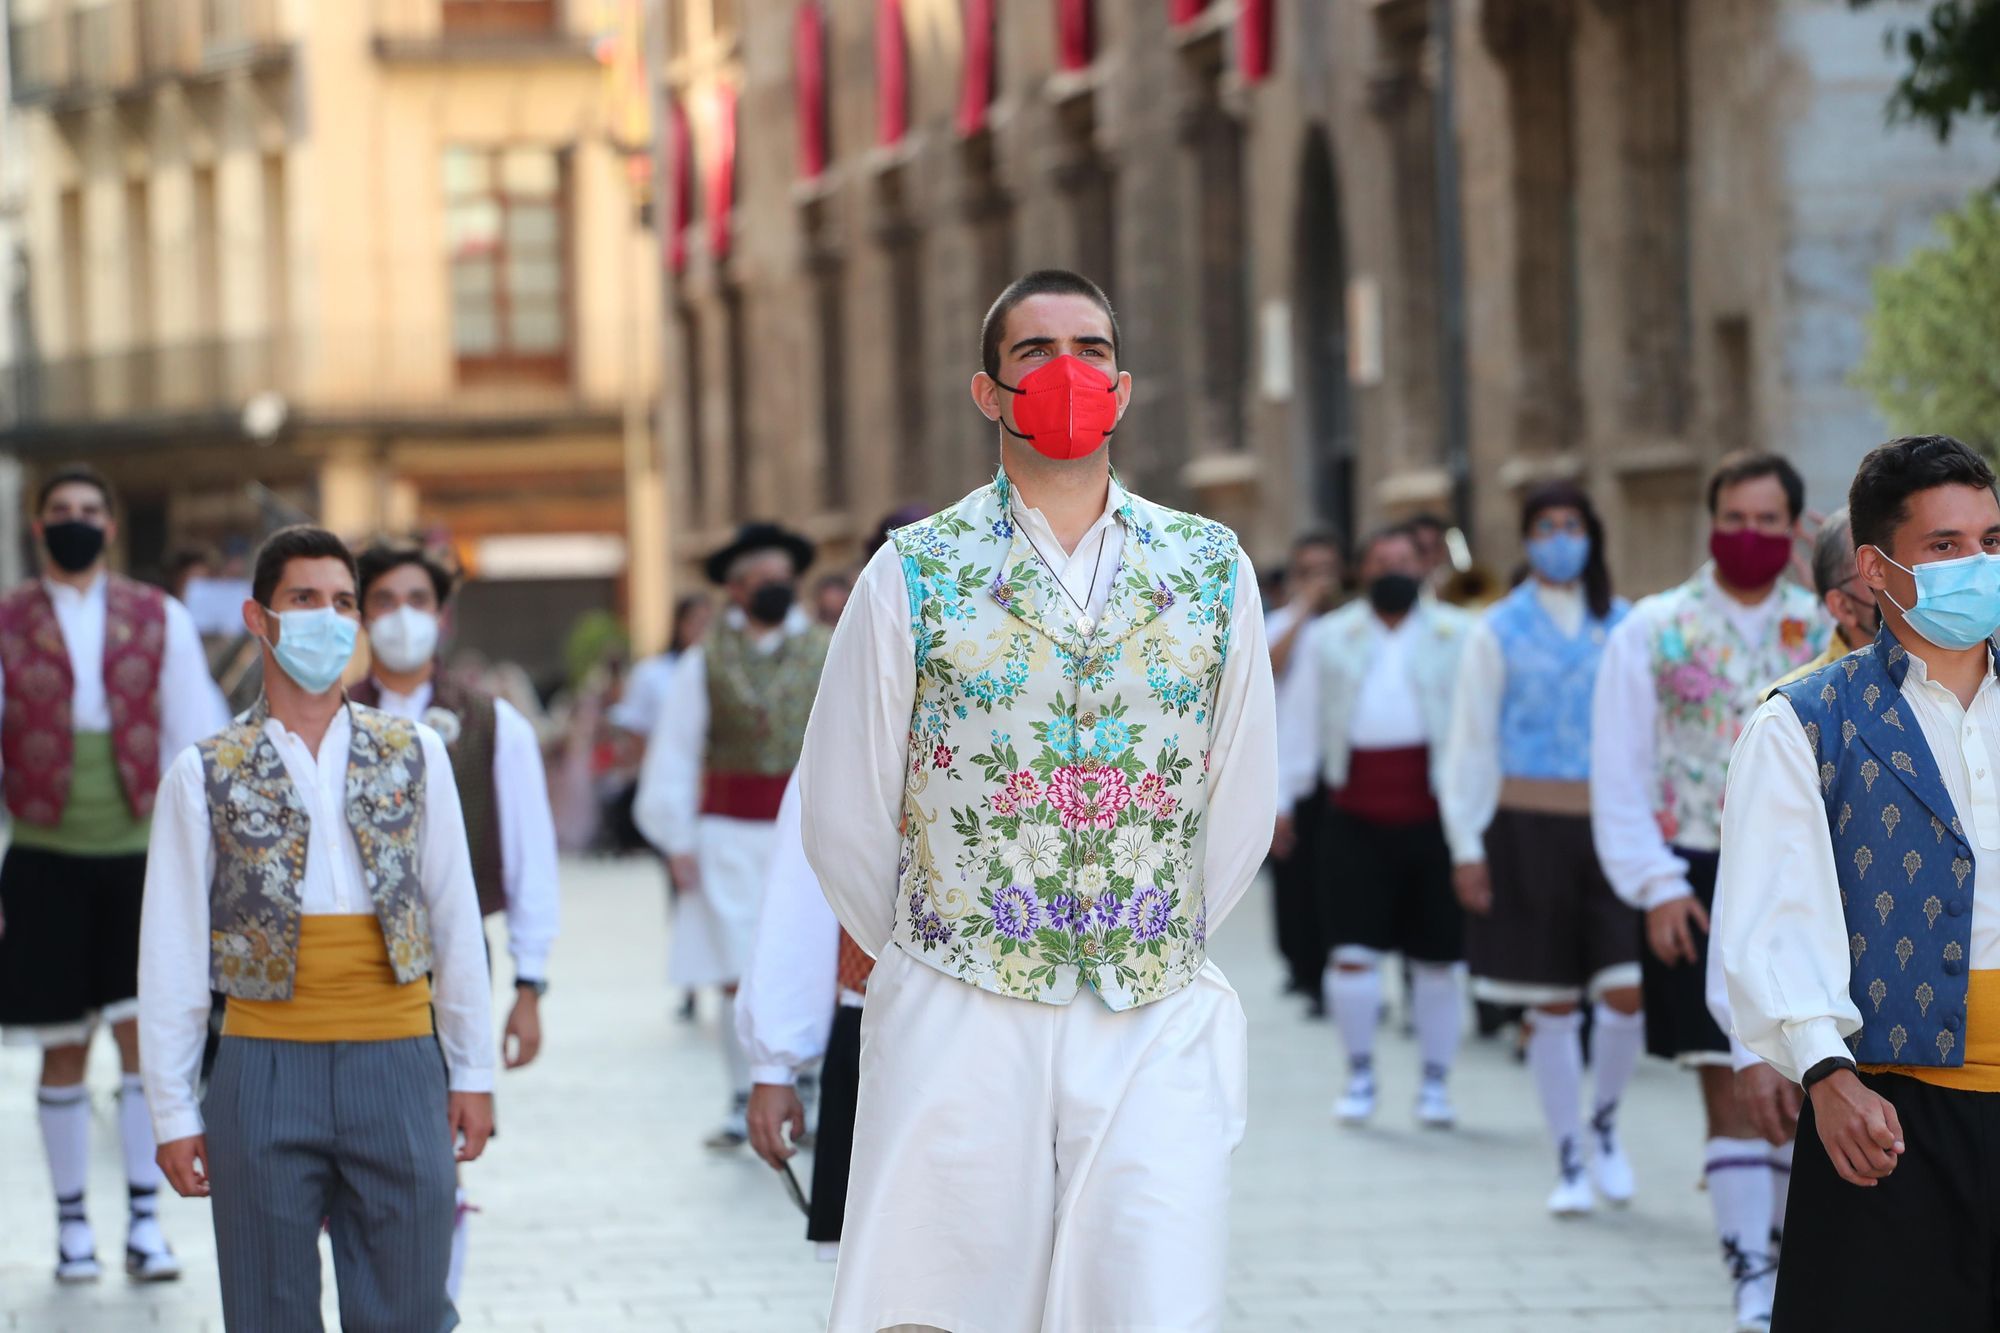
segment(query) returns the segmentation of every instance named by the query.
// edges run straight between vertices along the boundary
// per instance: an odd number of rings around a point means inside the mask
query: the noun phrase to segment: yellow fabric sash
[[[227,1036],[306,1042],[379,1041],[430,1035],[434,1030],[429,979],[423,976],[406,985],[398,985],[378,920],[374,914],[301,915],[295,990],[292,1000],[228,999],[222,1033]]]
[[[1963,1034],[1965,1061],[1963,1067],[1945,1067],[1898,1065],[1863,1065],[1865,1072],[1900,1074],[1942,1088],[1987,1093],[2000,1092],[2000,969],[1972,970],[1968,975],[1967,1016]]]

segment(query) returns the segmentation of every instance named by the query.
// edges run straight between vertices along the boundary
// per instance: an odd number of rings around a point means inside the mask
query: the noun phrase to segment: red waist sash
[[[790,775],[711,771],[705,774],[700,814],[768,822],[776,819]]]
[[[1346,784],[1329,795],[1329,802],[1339,810],[1370,822],[1388,825],[1417,825],[1438,817],[1438,807],[1430,785],[1429,747],[1420,745],[1400,748],[1352,751]]]

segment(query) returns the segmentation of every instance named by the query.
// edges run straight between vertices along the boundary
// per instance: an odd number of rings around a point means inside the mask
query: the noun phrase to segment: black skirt
[[[815,1137],[807,1239],[814,1242],[836,1242],[840,1239],[848,1186],[858,1095],[862,1010],[859,1006],[841,1005],[836,1010],[822,1066],[819,1116]]]

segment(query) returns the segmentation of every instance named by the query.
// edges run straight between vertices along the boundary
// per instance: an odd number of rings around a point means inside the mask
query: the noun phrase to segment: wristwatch
[[[515,983],[516,988],[530,991],[539,999],[547,994],[550,985],[544,980],[538,980],[521,977],[517,977]]]
[[[1820,1061],[1805,1072],[1801,1080],[1801,1088],[1809,1091],[1814,1085],[1840,1070],[1855,1071],[1857,1067],[1854,1060],[1844,1057],[1834,1056]]]

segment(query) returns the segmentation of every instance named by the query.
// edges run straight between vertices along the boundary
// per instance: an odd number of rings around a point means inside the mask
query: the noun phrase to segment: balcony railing
[[[359,423],[406,421],[448,425],[454,422],[492,426],[616,416],[626,385],[610,375],[573,376],[558,380],[521,376],[467,382],[457,371],[446,335],[405,331],[381,336],[211,339],[20,364],[10,370],[13,429],[25,434],[156,428],[194,421],[232,430],[253,400],[275,393],[293,417]],[[591,344],[611,355],[618,344],[606,329]]]
[[[245,63],[284,58],[290,49],[280,21],[280,0],[108,0],[88,5],[71,0],[52,0],[44,16],[14,23],[10,29],[13,97],[20,103],[48,103],[136,93],[164,80],[200,76]]]
[[[372,0],[372,39],[375,52],[384,59],[439,61],[472,59],[583,58],[590,56],[590,33],[573,25],[571,7],[562,0]]]

